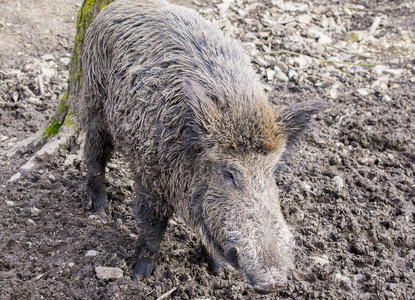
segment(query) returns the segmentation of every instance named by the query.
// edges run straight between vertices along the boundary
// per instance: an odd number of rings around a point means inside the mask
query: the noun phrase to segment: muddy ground
[[[213,3],[180,1],[201,10],[207,18],[219,20],[225,31],[248,44],[255,66],[268,84],[273,101],[285,105],[303,100],[322,99],[327,104],[316,118],[313,128],[292,159],[281,172],[277,183],[281,190],[281,203],[284,214],[295,235],[295,268],[290,275],[287,287],[274,294],[257,296],[244,279],[228,268],[223,279],[210,274],[198,248],[199,238],[179,219],[174,219],[169,225],[153,276],[141,282],[132,282],[130,265],[137,233],[131,206],[132,185],[121,157],[115,157],[108,168],[108,189],[112,219],[105,222],[90,211],[85,211],[85,171],[77,135],[54,153],[37,158],[35,167],[10,180],[33,155],[34,151],[13,155],[7,155],[16,144],[38,131],[56,108],[66,86],[67,66],[73,42],[76,14],[82,1],[66,0],[14,1],[2,0],[0,6],[0,299],[155,299],[163,295],[172,299],[276,299],[281,298],[310,299],[413,299],[415,294],[415,166],[415,88],[415,57],[412,52],[415,42],[414,1],[300,1],[290,8],[281,1],[230,1],[230,7],[219,1]],[[330,38],[329,45],[344,40],[347,32],[368,29],[377,15],[383,19],[371,40],[356,41],[366,52],[353,56],[323,43],[324,36],[318,34],[310,47],[295,47],[310,38],[308,28],[313,24],[320,24]],[[316,61],[291,61],[297,56],[287,53],[276,54],[279,64],[257,53],[284,50],[320,58]],[[118,279],[98,279],[96,271],[97,266],[118,267],[124,274]],[[338,60],[348,60],[349,64],[332,63],[334,57]],[[288,21],[272,22],[280,17]],[[346,43],[339,43],[338,48],[347,47]],[[298,17],[311,14],[311,19]],[[297,37],[297,45],[289,34]]]

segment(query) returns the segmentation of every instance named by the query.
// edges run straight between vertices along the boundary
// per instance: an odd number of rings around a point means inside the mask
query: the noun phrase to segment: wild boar
[[[114,148],[120,151],[129,164],[134,177],[137,221],[140,229],[136,250],[134,278],[151,276],[158,250],[170,218],[176,214],[197,231],[209,257],[209,266],[219,275],[223,264],[230,264],[245,276],[257,292],[272,292],[285,284],[292,261],[293,236],[281,212],[275,177],[279,163],[297,143],[322,104],[314,101],[299,103],[289,107],[274,107],[269,101],[260,77],[254,70],[239,43],[227,37],[218,29],[193,10],[171,4],[165,1],[133,1],[121,0],[111,4],[101,11],[90,26],[85,37],[82,61],[84,75],[83,94],[79,108],[82,126],[86,131],[85,157],[86,155],[88,205],[101,215],[105,214],[107,199],[104,182],[106,165]]]

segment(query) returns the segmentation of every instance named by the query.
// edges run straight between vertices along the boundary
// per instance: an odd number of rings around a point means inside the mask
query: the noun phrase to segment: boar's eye
[[[232,174],[233,173],[227,170],[223,170],[223,174],[225,181],[232,182],[235,186],[234,175]]]
[[[234,177],[233,174],[229,171],[225,170],[224,169],[223,174],[226,180],[227,179],[232,179],[233,181]]]

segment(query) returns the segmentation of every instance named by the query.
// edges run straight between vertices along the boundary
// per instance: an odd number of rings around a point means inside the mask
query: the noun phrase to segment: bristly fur
[[[162,0],[142,1],[119,0],[104,8],[90,26],[85,37],[82,61],[84,74],[83,95],[78,108],[82,125],[87,133],[85,149],[89,203],[99,212],[105,211],[106,197],[104,185],[105,167],[114,148],[119,149],[131,167],[136,185],[135,195],[137,219],[141,231],[138,239],[134,273],[136,277],[149,276],[169,219],[175,212],[197,230],[205,247],[215,260],[227,260],[226,253],[238,253],[238,258],[229,255],[231,262],[238,267],[258,290],[271,290],[283,282],[291,262],[292,236],[280,211],[274,175],[275,167],[287,148],[296,142],[318,107],[312,102],[277,111],[270,106],[262,84],[238,42],[224,36],[221,31],[202,18],[193,10],[173,5]]]

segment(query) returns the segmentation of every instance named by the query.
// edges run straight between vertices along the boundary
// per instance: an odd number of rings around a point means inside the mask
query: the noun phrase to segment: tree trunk
[[[60,128],[65,123],[71,124],[75,122],[71,114],[75,112],[74,107],[78,99],[80,91],[82,87],[83,77],[83,73],[81,63],[81,59],[84,37],[87,29],[101,9],[115,0],[84,0],[80,9],[77,17],[75,41],[71,56],[71,60],[69,66],[69,70],[68,87],[61,100],[57,112],[52,116],[47,125],[44,132],[45,139],[47,139],[56,134]]]
[[[96,15],[106,6],[116,0],[83,0],[83,2],[77,16],[75,41],[71,56],[69,67],[69,71],[68,86],[66,91],[62,97],[57,111],[52,115],[46,125],[33,136],[26,139],[19,143],[9,151],[8,156],[19,155],[31,150],[37,150],[44,145],[59,132],[64,124],[70,127],[76,126],[76,121],[73,115],[76,114],[76,104],[82,87],[83,75],[81,59],[83,43],[86,31]]]

